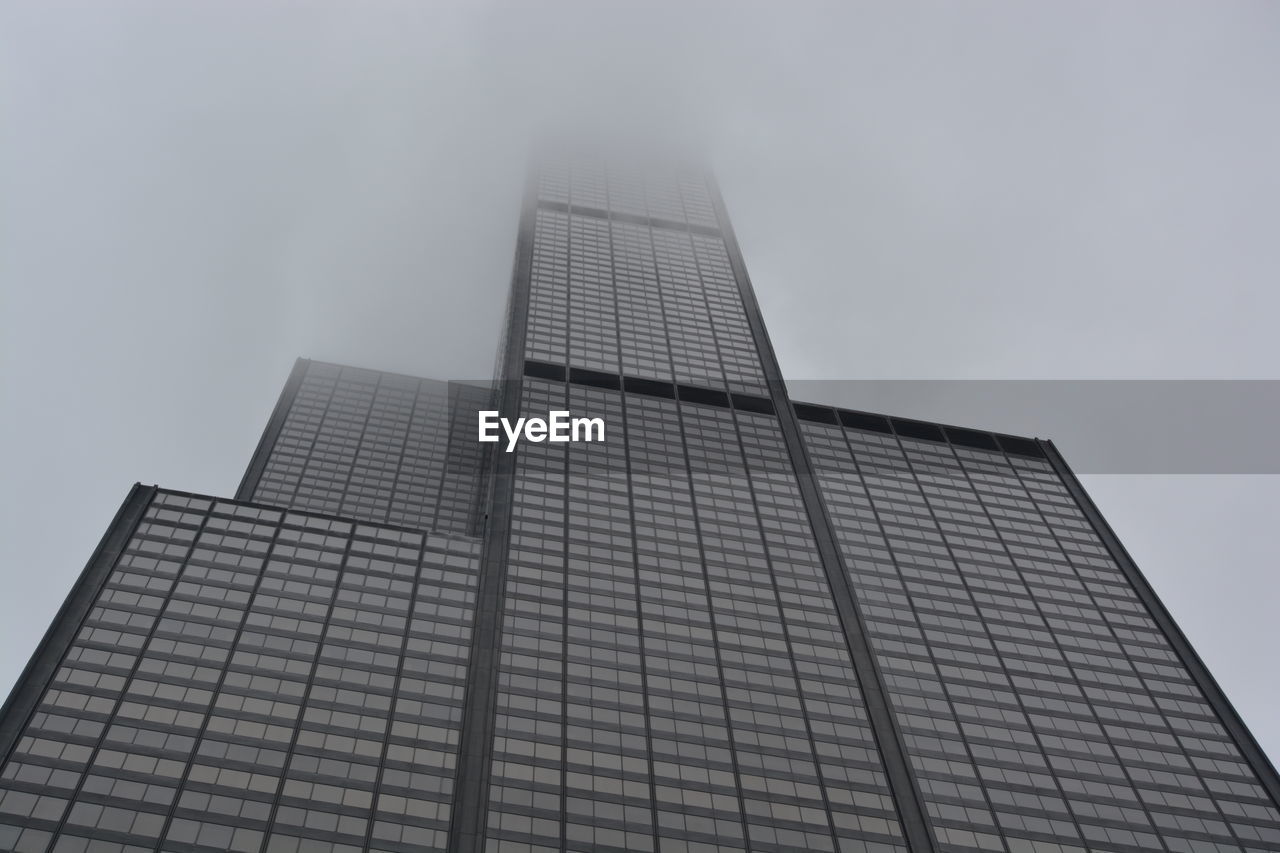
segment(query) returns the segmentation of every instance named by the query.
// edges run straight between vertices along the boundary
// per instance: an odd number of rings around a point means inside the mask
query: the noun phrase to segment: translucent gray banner
[[[786,385],[793,400],[1023,436],[1052,439],[1074,470],[1082,474],[1280,474],[1280,380],[789,380]]]
[[[1280,474],[1280,380],[801,380],[786,381],[791,401],[1025,437],[1051,439],[1078,474]],[[735,407],[766,396],[764,387],[751,394],[735,394]],[[621,383],[615,378],[608,386],[618,390]],[[573,415],[591,416],[590,412],[574,410]],[[482,380],[466,384],[487,385]]]

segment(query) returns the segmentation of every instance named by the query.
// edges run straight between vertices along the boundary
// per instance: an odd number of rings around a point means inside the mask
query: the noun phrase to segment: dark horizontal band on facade
[[[565,366],[530,360],[525,360],[524,375],[529,377],[644,395],[761,414],[776,415],[773,403],[769,398],[742,393],[636,377],[625,377],[618,374]]]
[[[357,516],[322,511],[310,508],[302,508],[287,504],[269,503],[232,497],[223,497],[154,485],[146,487],[155,490],[155,494],[210,501],[216,504],[228,504],[278,514],[282,524],[287,516],[296,516],[351,525],[354,537],[356,528],[361,527],[419,536],[425,540],[446,540],[468,549],[476,549],[482,540],[478,536],[390,522],[375,521]]]
[[[1046,454],[1036,439],[928,422],[805,403],[792,403],[797,417],[804,421],[842,426],[859,430],[1043,459]],[[612,373],[525,359],[524,374],[529,377],[670,399],[764,414],[776,414],[772,401],[765,397],[637,377],[627,377]]]
[[[915,439],[945,443],[977,449],[1003,452],[1033,458],[1047,458],[1044,451],[1036,439],[1001,434],[966,428],[804,403],[794,403],[793,407],[801,420]]]
[[[538,199],[537,208],[624,222],[651,227],[687,231],[718,237],[722,236],[720,229],[713,227],[699,224],[680,222],[663,218],[642,215],[560,202],[543,199]]]
[[[797,416],[802,420],[909,438],[1006,453],[1033,458],[1045,458],[1045,453],[1036,439],[831,407],[806,403],[792,403]],[[528,377],[639,394],[764,414],[776,414],[772,401],[764,397],[644,378],[622,376],[617,374],[526,359],[523,372]]]

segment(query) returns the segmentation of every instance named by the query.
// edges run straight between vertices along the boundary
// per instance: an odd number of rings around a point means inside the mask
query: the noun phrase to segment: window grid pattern
[[[901,833],[873,741],[845,641],[776,417],[685,405],[685,428],[700,531],[709,576],[736,757],[742,782],[750,850],[900,850]],[[783,597],[784,587],[813,592]]]
[[[375,522],[466,534],[473,532],[482,456],[474,437],[476,410],[488,404],[488,390],[460,383],[448,383],[310,361],[251,497],[256,501]]]
[[[569,365],[615,373],[619,371],[618,321],[615,303],[610,228],[608,220],[590,216],[570,215],[568,287],[570,328],[568,333]]]
[[[490,847],[514,850],[560,850],[563,803],[565,600],[566,488],[563,451],[548,443],[523,445],[519,452],[513,484],[513,505],[501,630],[501,644],[487,820]],[[526,378],[522,388],[521,411],[546,411],[566,403],[563,386]]]
[[[627,376],[673,381],[673,376],[667,328],[658,280],[658,275],[649,228],[624,222],[613,222],[611,231],[613,251],[620,355],[622,373]]]
[[[674,197],[675,204],[664,208],[668,218],[676,222],[683,222],[683,213],[679,203],[678,191],[669,177],[666,181],[656,178],[652,181],[647,181],[644,173],[638,169],[624,167],[616,163],[607,163],[606,167],[607,189],[607,208],[612,211],[644,217],[650,214],[649,206],[646,202],[646,184],[653,183],[658,188],[657,182],[665,183],[677,190]],[[667,195],[667,201],[671,200],[671,196]]]
[[[757,350],[723,241],[717,237],[541,209],[536,212],[526,349],[528,358],[634,376],[758,394],[767,393]]]
[[[526,444],[520,449],[504,618],[486,849],[498,853],[568,850],[781,850],[902,851],[901,832],[844,640],[776,419],[720,409],[577,386],[526,379],[524,405],[533,411],[566,404],[626,422],[625,439],[553,449],[549,444]]]
[[[682,180],[611,167],[606,181],[604,171],[588,169],[580,175],[567,166],[549,166],[538,179],[541,199],[573,205],[568,212],[540,207],[534,213],[534,240],[525,354],[528,358],[628,375],[758,394],[767,393],[758,351],[723,238],[688,230],[607,218],[614,214],[659,216],[671,220]],[[712,204],[704,181],[687,179],[689,186],[702,186],[701,194],[685,191],[710,213]],[[675,223],[690,221],[682,212]],[[582,184],[580,192],[564,189]]]
[[[789,456],[775,418],[737,411],[746,469],[754,492],[765,548],[775,582],[775,595],[789,639],[788,655],[794,663],[839,851],[904,851],[901,829],[845,639]]]
[[[742,793],[730,729],[720,645],[716,641],[712,603],[683,436],[683,419],[677,402],[626,395],[625,415],[635,527],[637,577],[641,591],[642,634],[651,745],[658,850],[745,850]]]
[[[692,225],[718,228],[719,226],[707,181],[703,178],[685,173],[678,176],[677,180],[687,222]]]
[[[0,849],[59,853],[168,851],[179,853],[379,850],[391,853],[445,848],[478,557],[475,542],[162,491],[149,506],[0,773]]]
[[[576,158],[569,166],[569,202],[571,206],[605,210],[609,210],[606,168],[605,162],[586,158]]]
[[[1106,644],[1110,667],[1142,680],[1149,702],[1122,700],[1103,723],[1123,757],[1142,761],[1147,767],[1136,776],[1139,795],[1159,828],[1201,829],[1201,821],[1215,821],[1205,801],[1210,800],[1245,850],[1280,850],[1280,813],[1182,664],[1168,640],[1151,619],[1120,568],[1052,468],[1042,461],[1009,457],[1010,470],[980,456],[957,451],[974,485],[1005,538],[1027,553],[1025,560],[1044,567],[1045,584],[1073,592],[1071,603],[1044,608],[1057,626],[1072,624],[1092,613],[1093,637]],[[1038,521],[1049,529],[1051,536],[1027,525]],[[1155,752],[1137,753],[1155,743]]]
[[[526,324],[526,357],[559,364],[568,362],[569,313],[570,217],[566,214],[539,208],[535,213],[529,303]]]
[[[564,205],[568,205],[570,198],[570,168],[568,162],[563,160],[551,160],[544,163],[537,172],[536,181],[536,194],[538,199]]]
[[[720,366],[729,390],[767,395],[758,348],[748,322],[741,297],[723,239],[693,233],[692,238],[693,253],[719,352]]]
[[[439,496],[431,529],[443,533],[478,535],[482,532],[484,511],[481,506],[488,470],[487,446],[475,440],[478,412],[493,408],[493,394],[489,388],[458,382],[449,383],[449,417],[448,448],[444,463]],[[406,514],[398,517],[394,505],[389,522],[404,526],[416,526]]]
[[[943,851],[1228,851],[1276,849],[1276,812],[1107,551],[1046,462],[804,422],[803,430],[925,803],[936,839]]]
[[[682,179],[664,172],[650,171],[640,177],[637,182],[643,183],[647,214],[654,218],[676,222],[685,221],[714,228],[719,228],[713,214],[709,219],[704,215],[710,208],[706,184],[699,178],[686,176]]]
[[[724,387],[725,381],[713,325],[690,234],[666,229],[651,229],[655,258],[657,265],[661,296],[667,320],[667,331],[675,379],[679,383],[708,387]]]

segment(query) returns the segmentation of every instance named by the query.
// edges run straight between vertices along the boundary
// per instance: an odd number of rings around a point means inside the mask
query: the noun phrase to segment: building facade
[[[527,188],[496,382],[490,389],[300,360],[233,500],[136,485],[39,647],[0,715],[0,849],[34,853],[462,851],[755,851],[1095,853],[1280,851],[1280,779],[1051,442],[790,401],[715,185],[696,169],[580,158],[543,163]],[[512,452],[476,441],[476,413],[487,408],[512,418],[565,410],[605,421],[603,442],[523,442]]]

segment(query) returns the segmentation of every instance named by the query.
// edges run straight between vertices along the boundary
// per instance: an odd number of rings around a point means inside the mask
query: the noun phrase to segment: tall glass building
[[[718,191],[697,169],[581,158],[542,163],[526,190],[505,330],[492,389],[300,360],[233,499],[135,485],[0,713],[0,849],[36,853],[352,853],[616,851],[915,853],[1238,853],[1280,850],[1280,778],[1051,443],[789,400]],[[604,420],[603,442],[481,444],[476,413],[488,408],[510,419],[562,410]]]

